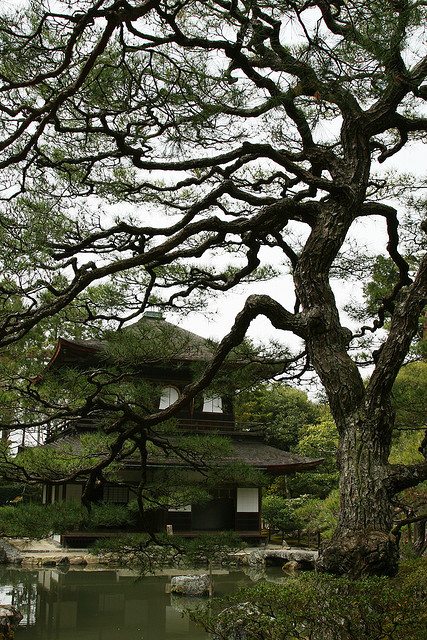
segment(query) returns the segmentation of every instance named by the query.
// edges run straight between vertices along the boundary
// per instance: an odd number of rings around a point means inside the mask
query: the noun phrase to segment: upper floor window
[[[222,398],[217,396],[212,396],[206,395],[208,396],[204,396],[203,408],[203,412],[212,413],[223,413]]]
[[[162,389],[160,401],[159,405],[159,409],[166,409],[172,404],[179,399],[179,394],[178,390],[174,387],[166,387]]]
[[[103,487],[103,502],[122,504],[127,504],[129,500],[129,489],[126,487],[116,486],[118,487],[112,486],[107,485]]]

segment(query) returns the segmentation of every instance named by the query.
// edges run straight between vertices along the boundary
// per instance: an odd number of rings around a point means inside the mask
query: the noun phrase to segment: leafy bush
[[[300,522],[302,527],[311,533],[321,532],[324,539],[331,536],[336,527],[340,501],[339,489],[335,489],[324,499],[312,498],[305,501],[296,509],[295,516]]]
[[[1,535],[6,536],[26,537],[29,536],[36,538],[40,538],[45,537],[51,533],[51,520],[43,513],[40,505],[21,505],[15,506],[6,506],[0,508],[0,527]]]
[[[92,552],[100,554],[110,553],[115,555],[118,561],[125,561],[132,555],[132,564],[138,564],[141,571],[149,571],[156,565],[176,563],[195,566],[195,564],[218,560],[226,553],[242,548],[244,544],[234,531],[203,535],[190,539],[186,539],[176,536],[170,537],[164,534],[156,535],[154,540],[147,534],[130,534],[118,537],[101,539],[97,540],[91,548]]]
[[[13,537],[28,537],[38,539],[49,536],[52,532],[61,533],[69,529],[76,524],[80,524],[86,521],[88,516],[85,508],[78,504],[73,502],[69,502],[50,505],[43,505],[31,503],[28,504],[20,503],[15,506],[0,507],[0,529],[1,535]]]
[[[38,505],[42,513],[50,523],[51,527],[51,532],[61,534],[74,528],[84,529],[88,525],[89,517],[87,508],[75,501],[69,501],[56,503],[49,505]]]
[[[32,503],[28,504],[20,503],[15,506],[0,507],[0,535],[12,537],[28,537],[38,539],[47,537],[54,532],[60,534],[76,527],[82,530],[86,530],[102,526],[111,527],[128,526],[134,523],[134,516],[125,505],[105,504],[94,505],[90,513],[85,507],[75,501],[69,501],[52,504],[41,505]]]
[[[88,525],[90,527],[97,527],[101,526],[106,527],[115,527],[128,526],[134,524],[136,514],[131,512],[126,505],[110,503],[94,504],[90,513]]]
[[[187,558],[189,562],[203,562],[219,560],[224,554],[240,549],[245,546],[240,537],[233,531],[225,531],[212,534],[204,534],[191,539],[185,539],[181,541],[182,552]]]
[[[301,522],[297,514],[296,509],[302,506],[304,499],[303,497],[292,499],[284,498],[280,496],[270,495],[263,498],[262,511],[263,519],[269,529],[276,529],[285,533],[289,533],[294,531],[301,527]]]
[[[243,628],[248,640],[424,640],[427,620],[425,609],[425,597],[427,590],[426,567],[425,563],[417,572],[417,580],[412,580],[410,572],[401,574],[399,579],[373,578],[354,581],[325,575],[304,574],[280,584],[262,583],[241,591],[228,601],[228,607],[220,613],[221,625],[219,629],[214,609],[193,612],[192,617],[218,638],[228,639],[231,632]]]
[[[95,541],[91,547],[91,551],[96,554],[110,553],[119,554],[126,553],[130,551],[135,552],[145,548],[150,539],[149,535],[145,533],[137,533],[133,534],[126,534],[122,536],[107,538],[101,538]]]
[[[149,534],[143,533],[136,533],[110,538],[101,538],[94,543],[91,548],[91,552],[97,554],[113,554],[117,563],[125,563],[131,558],[132,565],[137,565],[142,574],[153,571],[156,566],[162,565],[173,562],[176,555],[180,553],[180,540],[174,536],[173,543],[173,547],[170,538],[163,534],[156,537],[157,543],[153,541]]]

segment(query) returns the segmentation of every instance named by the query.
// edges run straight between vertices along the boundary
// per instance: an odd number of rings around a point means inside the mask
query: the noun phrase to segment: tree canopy
[[[237,396],[235,409],[237,420],[241,420],[247,423],[258,423],[264,431],[267,442],[282,449],[295,452],[299,441],[300,428],[314,422],[321,416],[321,408],[310,401],[304,391],[279,383],[274,383],[270,385],[261,385],[241,393]]]
[[[3,12],[0,21],[0,138],[2,182],[0,224],[2,282],[0,286],[0,345],[6,348],[23,339],[44,320],[79,308],[75,322],[89,325],[101,320],[116,328],[139,316],[148,305],[187,311],[204,308],[205,300],[244,284],[275,275],[266,262],[273,253],[292,275],[294,297],[284,302],[280,296],[284,280],[277,279],[277,299],[263,292],[250,295],[199,381],[189,385],[177,402],[164,412],[138,418],[139,433],[170,416],[212,380],[229,351],[242,341],[251,321],[263,314],[277,330],[295,335],[303,345],[300,351],[278,358],[283,369],[300,364],[314,369],[324,385],[339,434],[338,463],[340,471],[341,508],[336,535],[321,550],[319,567],[339,573],[391,573],[396,570],[397,546],[392,535],[392,495],[426,478],[427,464],[391,465],[387,462],[394,419],[390,390],[412,343],[427,296],[424,212],[416,193],[417,179],[376,175],[375,168],[425,136],[427,121],[425,115],[427,59],[422,33],[427,18],[424,1],[306,0],[289,3],[278,0],[135,0],[57,1],[53,7],[43,0],[34,0],[16,11]],[[393,291],[381,300],[376,321],[353,332],[342,323],[333,287],[336,278],[357,267],[364,273],[366,258],[352,241],[354,226],[371,218],[384,235],[382,252],[394,262],[396,273]],[[389,333],[371,356],[375,366],[366,387],[357,366],[357,342],[383,325],[386,311],[390,318]],[[406,230],[399,222],[402,207],[409,212],[421,257],[412,271],[402,251]],[[117,446],[127,439],[123,428]],[[102,301],[92,291],[100,286]]]

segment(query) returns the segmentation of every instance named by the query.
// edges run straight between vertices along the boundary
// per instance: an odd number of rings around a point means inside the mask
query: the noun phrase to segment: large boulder
[[[208,595],[210,595],[210,580],[208,574],[202,574],[200,575],[178,576],[172,577],[171,582],[171,593],[188,596],[198,597]]]
[[[256,550],[252,552],[247,556],[247,562],[250,566],[259,565],[264,565],[265,563],[265,554],[264,550],[260,551]]]
[[[19,624],[23,617],[21,613],[17,608],[12,605],[0,605],[0,636],[6,640],[13,639],[13,631]]]
[[[287,562],[282,566],[282,571],[290,574],[294,573],[300,569],[300,566],[298,562],[294,560],[291,560]]]
[[[260,637],[256,633],[261,612],[257,606],[249,602],[244,602],[223,610],[218,616],[217,620],[216,631],[212,636],[212,640],[223,640],[225,637],[228,640],[248,640],[249,637],[253,637],[251,632],[255,632],[255,636]]]
[[[265,567],[264,565],[249,565],[241,567],[242,572],[253,582],[258,582],[262,580],[268,580]]]
[[[20,564],[22,560],[22,556],[19,550],[17,549],[4,539],[0,539],[0,563],[15,564]]]

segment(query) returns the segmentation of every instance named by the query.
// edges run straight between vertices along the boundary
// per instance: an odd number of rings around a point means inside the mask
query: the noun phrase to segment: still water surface
[[[168,570],[161,575],[140,577],[137,572],[128,569],[94,570],[62,570],[55,569],[28,570],[3,567],[0,571],[0,603],[17,605],[25,616],[15,634],[15,640],[127,640],[207,640],[210,636],[181,614],[181,609],[193,599],[183,599],[168,593],[171,576],[186,573],[181,570]],[[223,596],[234,591],[239,587],[248,586],[261,577],[276,581],[282,581],[280,569],[267,569],[267,575],[253,574],[248,575],[241,571],[222,570],[214,573],[215,595]]]

